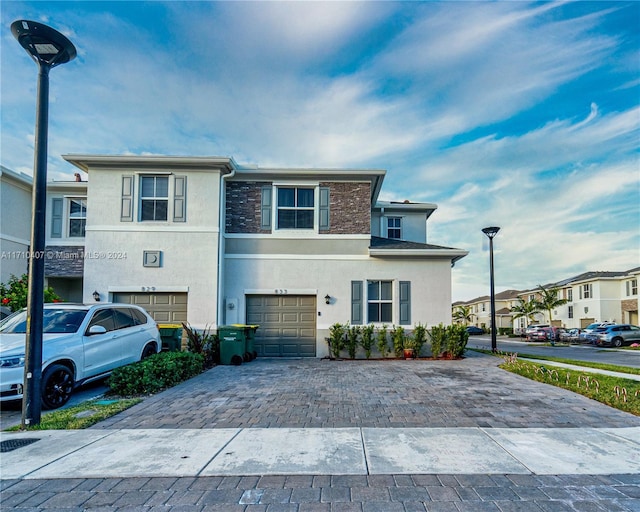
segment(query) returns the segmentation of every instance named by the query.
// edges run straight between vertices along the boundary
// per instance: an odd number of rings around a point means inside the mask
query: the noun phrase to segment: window
[[[68,233],[68,237],[85,237],[86,215],[86,199],[77,199],[73,198],[69,200],[69,210]]]
[[[574,310],[572,305],[568,306],[568,318],[574,318],[574,314],[573,312]]]
[[[633,296],[638,294],[637,287],[637,279],[633,279],[631,280],[626,282],[626,295],[629,296]]]
[[[278,229],[314,229],[314,188],[283,187],[277,188],[277,225]]]
[[[368,311],[368,323],[378,323],[382,322],[387,323],[392,322],[392,281],[368,281],[367,303]]]
[[[140,221],[166,221],[168,209],[168,177],[164,176],[141,176],[140,181]]]
[[[585,284],[580,286],[580,299],[585,299],[592,298],[592,284]]]
[[[115,324],[112,313],[112,309],[104,309],[96,312],[89,324],[88,330],[95,325],[102,326],[106,329],[107,332],[115,330]]]
[[[568,302],[572,302],[573,301],[572,292],[572,288],[568,288],[567,291],[567,300]]]
[[[387,217],[387,237],[391,239],[402,239],[402,234],[401,225],[402,219],[399,217]]]

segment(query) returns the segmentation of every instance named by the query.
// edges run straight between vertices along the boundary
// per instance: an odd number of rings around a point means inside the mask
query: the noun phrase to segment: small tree
[[[361,328],[361,345],[365,352],[365,356],[368,360],[371,356],[371,353],[374,340],[374,325],[370,324]]]
[[[567,299],[560,299],[558,295],[559,288],[550,288],[548,289],[541,285],[539,285],[541,297],[541,300],[537,301],[539,309],[548,312],[549,316],[549,324],[552,325],[552,310],[567,303]]]
[[[329,331],[329,339],[330,349],[331,355],[335,358],[340,358],[340,351],[342,350],[345,340],[344,341],[345,333],[347,328],[344,324],[336,323],[331,325]]]
[[[360,325],[353,325],[347,329],[347,347],[350,359],[355,359],[358,344],[358,340],[360,333]]]
[[[458,305],[453,313],[453,318],[455,321],[464,323],[465,326],[469,324],[472,320],[471,306]]]
[[[540,312],[540,304],[536,301],[525,301],[522,297],[518,297],[518,304],[514,306],[510,309],[510,312],[513,313],[513,319],[526,318],[528,323],[536,321],[534,315]]]
[[[7,283],[0,283],[0,304],[8,308],[13,312],[17,311],[27,306],[29,283],[27,274],[24,274],[20,277],[12,275]],[[50,286],[44,289],[44,303],[59,302],[63,301],[54,291]]]
[[[385,323],[378,329],[377,336],[377,346],[382,358],[386,357],[389,348],[387,338],[387,331],[388,327]]]

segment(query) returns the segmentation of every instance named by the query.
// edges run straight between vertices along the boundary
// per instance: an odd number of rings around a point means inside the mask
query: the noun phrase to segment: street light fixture
[[[32,202],[32,218],[29,267],[29,282],[27,316],[27,338],[25,358],[25,372],[22,413],[22,427],[40,423],[41,413],[42,336],[43,331],[44,273],[45,237],[46,227],[46,199],[48,120],[49,70],[58,65],[71,61],[76,55],[76,48],[66,37],[54,29],[38,22],[23,20],[17,20],[11,24],[11,30],[14,36],[39,67],[34,152],[34,168]]]
[[[497,352],[496,323],[495,294],[494,279],[494,270],[493,247],[493,239],[501,228],[493,226],[482,229],[483,233],[489,238],[490,246],[490,296],[491,318],[491,346],[492,352]]]

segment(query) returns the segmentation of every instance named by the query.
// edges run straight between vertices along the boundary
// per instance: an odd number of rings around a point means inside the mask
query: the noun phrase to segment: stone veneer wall
[[[227,233],[270,233],[271,231],[260,230],[261,214],[261,190],[263,186],[271,184],[268,182],[250,182],[228,182],[226,192],[226,223],[225,228]]]
[[[321,234],[370,234],[371,220],[370,183],[336,182],[324,182],[319,185],[330,188],[330,230],[321,230]],[[227,182],[226,201],[226,223],[225,228],[227,233],[269,233],[272,231],[260,230],[261,210],[261,190],[263,186],[271,184],[267,182],[246,181],[248,182]]]
[[[330,188],[330,229],[321,231],[321,233],[332,234],[369,234],[371,227],[371,214],[370,183],[336,182],[326,182],[319,185]]]
[[[83,277],[84,261],[85,258],[83,246],[47,246],[45,252],[45,277]]]

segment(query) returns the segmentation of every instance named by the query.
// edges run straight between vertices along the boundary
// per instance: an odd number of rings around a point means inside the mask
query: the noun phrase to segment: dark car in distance
[[[471,335],[478,335],[485,334],[485,330],[476,326],[467,326],[466,329],[467,333]]]

